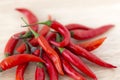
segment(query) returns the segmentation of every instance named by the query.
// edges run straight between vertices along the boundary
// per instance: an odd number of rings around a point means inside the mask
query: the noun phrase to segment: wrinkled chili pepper
[[[113,66],[113,65],[106,62],[102,60],[95,55],[89,52],[85,49],[71,42],[70,43],[67,47],[67,48],[71,50],[76,54],[81,56],[94,63],[104,67],[111,68],[116,68],[116,66]]]
[[[90,67],[88,67],[84,64],[82,60],[75,55],[73,54],[75,53],[70,52],[70,51],[64,48],[59,48],[60,51],[62,55],[63,58],[64,56],[64,60],[65,59],[69,62],[71,63],[84,73],[90,77],[96,79],[97,79],[96,75],[88,68]]]
[[[46,26],[43,26],[41,30],[39,32],[40,35],[46,36],[50,30],[50,28]],[[25,44],[24,43],[20,45],[16,50],[16,52],[21,53],[23,53],[26,49]],[[34,46],[38,46],[38,43],[36,39],[34,38],[29,41],[31,45],[32,44]]]
[[[0,71],[3,71],[11,68],[18,65],[29,62],[44,62],[42,59],[33,55],[27,54],[20,54],[16,55],[10,56],[4,59],[0,62]]]
[[[16,8],[16,10],[25,15],[28,20],[29,24],[32,24],[38,22],[38,20],[36,16],[29,10],[24,8]],[[39,26],[37,25],[33,25],[35,26],[31,26],[32,29],[36,31],[38,31]]]
[[[58,22],[54,20],[53,21],[49,20],[45,22],[34,23],[36,24],[26,25],[22,27],[25,27],[30,26],[38,24],[42,24],[46,25],[60,33],[63,37],[63,40],[60,42],[51,41],[51,43],[57,46],[62,47],[67,46],[69,44],[70,40],[70,34],[67,28]]]
[[[25,32],[26,31],[22,31],[22,32],[14,34],[14,35],[10,37],[10,38],[6,44],[4,51],[4,55],[7,57],[11,55],[13,55],[14,48],[15,48],[19,40],[15,37],[21,36],[20,35],[20,34],[24,34]]]
[[[50,58],[54,64],[58,72],[62,75],[64,75],[62,68],[61,62],[59,57],[56,51],[52,48],[48,42],[44,37],[43,35],[40,35],[30,28],[31,32],[33,33],[39,44],[43,49],[49,56]]]
[[[55,67],[52,62],[49,58],[45,52],[44,54],[43,52],[42,57],[45,62],[45,65],[50,78],[50,80],[58,80],[58,74]]]
[[[64,71],[67,75],[76,80],[86,80],[83,76],[72,67],[70,63],[69,65],[69,62],[64,59],[64,58],[60,56],[62,63]]]
[[[72,23],[72,24],[65,25],[65,27],[69,30],[74,30],[79,29],[85,30],[89,30],[93,29],[89,27],[84,25]]]
[[[24,76],[23,78],[24,74],[24,73],[28,65],[28,63],[23,63],[25,64],[22,64],[17,67],[16,74],[16,80],[24,80]]]
[[[99,39],[88,42],[87,42],[76,44],[83,48],[87,50],[87,51],[91,51],[96,49],[103,43],[106,38],[107,37],[102,37],[104,38],[99,38]]]
[[[79,40],[84,40],[93,38],[102,34],[106,32],[113,27],[115,26],[111,24],[107,25],[105,25],[95,29],[87,30],[73,30],[69,32],[71,32],[71,36],[76,39]]]

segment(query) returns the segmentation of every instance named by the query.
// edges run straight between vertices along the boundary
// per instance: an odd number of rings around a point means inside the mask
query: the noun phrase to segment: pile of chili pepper
[[[102,67],[111,68],[117,68],[117,67],[107,62],[106,62],[91,52],[92,51],[96,49],[100,46],[101,46],[104,41],[106,37],[99,38],[95,40],[86,42],[84,42],[84,40],[88,40],[94,38],[103,34],[113,27],[115,26],[112,24],[104,25],[100,27],[96,28],[92,28],[87,26],[76,23],[72,23],[65,25],[55,20],[52,20],[51,16],[49,16],[48,20],[44,22],[42,22],[38,21],[37,17],[30,10],[23,8],[17,8],[16,10],[21,13],[27,18],[28,22],[26,22],[22,17],[22,19],[25,23],[25,25],[21,27],[28,27],[28,30],[16,33],[12,36],[10,38],[6,44],[4,52],[5,58],[0,63],[0,72],[7,70],[16,66],[17,66],[16,71],[16,80],[24,80],[24,74],[27,67],[28,65],[29,67],[29,62],[36,62],[35,79],[36,80],[45,80],[45,71],[47,71],[50,80],[59,80],[59,74],[63,76],[67,75],[75,80],[88,80],[84,75],[88,76],[92,79],[94,80],[98,80],[97,76],[96,75],[86,64],[81,58],[82,57],[93,63],[98,65]],[[82,43],[77,43],[77,44],[71,40],[71,38],[75,39],[81,42]],[[49,30],[51,29],[55,30],[53,31]],[[41,24],[43,25],[38,25]]]

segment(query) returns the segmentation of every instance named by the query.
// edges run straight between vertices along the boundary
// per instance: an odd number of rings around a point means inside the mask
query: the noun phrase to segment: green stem
[[[59,48],[60,53],[61,53],[66,49],[64,48],[60,48],[59,46],[58,50]]]
[[[31,33],[33,32],[29,31],[27,32],[23,35],[20,37],[20,39],[31,38],[33,34]]]
[[[43,67],[44,67],[43,63],[39,62],[38,61],[37,66],[42,68]]]
[[[30,31],[32,32],[36,39],[37,38],[39,37],[39,34],[34,31],[34,30],[29,27]]]
[[[70,31],[71,37],[73,37],[74,36],[74,32]]]
[[[2,72],[3,71],[1,67],[0,68],[0,72]]]

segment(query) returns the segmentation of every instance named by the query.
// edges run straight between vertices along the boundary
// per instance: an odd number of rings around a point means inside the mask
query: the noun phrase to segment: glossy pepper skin
[[[0,71],[4,71],[18,65],[29,62],[43,62],[45,61],[40,58],[33,55],[27,54],[19,54],[17,55],[10,56],[4,59],[0,62]]]
[[[62,62],[63,68],[65,73],[69,76],[75,80],[86,80],[83,76],[72,67],[71,64],[68,63],[64,58],[60,57]]]
[[[34,14],[29,10],[25,8],[16,8],[16,10],[25,15],[28,20],[29,24],[37,23],[38,21],[37,17],[34,15],[36,14]],[[38,25],[35,25],[33,26],[30,27],[37,32],[39,27]]]
[[[102,37],[104,38],[99,38],[99,39],[88,42],[81,43],[77,44],[79,46],[87,50],[87,51],[91,51],[96,49],[103,43],[106,38],[107,37]]]
[[[55,21],[51,21],[50,28],[52,28],[58,32],[62,35],[64,39],[60,42],[51,41],[51,43],[57,46],[62,47],[67,46],[69,44],[70,40],[70,34],[67,28],[58,22],[54,20]]]
[[[78,40],[84,40],[93,38],[102,34],[106,32],[113,27],[115,26],[111,24],[108,25],[105,25],[95,29],[87,30],[72,30],[71,32],[71,36],[74,38]]]
[[[14,50],[19,40],[19,39],[16,38],[19,36],[21,35],[19,34],[24,34],[25,32],[26,31],[22,31],[22,32],[14,34],[15,35],[11,36],[7,43],[6,43],[4,51],[4,55],[7,57],[13,55]]]
[[[45,62],[45,65],[48,73],[49,75],[50,80],[58,80],[58,73],[55,67],[52,62],[49,58],[45,52],[44,54],[43,52],[42,57]]]
[[[79,30],[77,29],[85,30],[89,30],[93,29],[89,27],[81,24],[72,23],[64,26],[69,30]]]
[[[67,48],[71,50],[76,54],[81,56],[94,63],[103,67],[112,68],[116,68],[116,66],[113,66],[113,65],[106,62],[100,59],[100,58],[93,54],[89,52],[85,49],[71,42],[70,43],[67,47]]]
[[[73,53],[68,50],[64,48],[60,48],[60,50],[62,57],[66,60],[71,63],[81,71],[90,77],[95,79],[96,80],[97,80],[97,78],[95,74],[88,68],[90,67],[86,67],[88,66],[84,64],[82,60]]]
[[[51,29],[47,26],[43,26],[41,30],[39,32],[40,35],[46,36],[50,30]],[[26,47],[24,43],[20,45],[16,50],[18,53],[23,53],[26,49]],[[36,39],[34,38],[29,41],[31,45],[32,44],[34,46],[38,46],[39,45]]]
[[[24,76],[23,78],[24,74],[24,73],[28,65],[28,63],[24,63],[20,65],[19,65],[16,70],[16,80],[24,80]]]

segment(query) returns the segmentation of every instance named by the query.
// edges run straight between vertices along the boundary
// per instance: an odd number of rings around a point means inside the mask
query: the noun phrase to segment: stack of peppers
[[[96,49],[103,43],[106,38],[107,37],[103,37],[96,40],[85,42],[80,43],[76,44],[72,41],[71,42],[71,38],[82,41],[84,40],[88,40],[96,37],[106,32],[113,27],[115,26],[111,24],[100,26],[102,27],[95,28],[91,28],[87,26],[75,23],[72,23],[67,25],[63,25],[59,22],[55,20],[52,20],[50,16],[49,15],[49,20],[45,22],[39,22],[36,16],[30,10],[23,8],[17,8],[16,10],[21,13],[24,14],[27,19],[28,19],[28,23],[24,21],[27,24],[23,27],[28,27],[28,30],[17,33],[10,37],[5,47],[4,54],[7,57],[1,61],[0,64],[0,72],[7,70],[16,66],[18,66],[16,70],[16,80],[24,80],[24,73],[30,61],[31,62],[37,62],[36,67],[35,76],[35,80],[45,80],[45,73],[46,69],[49,75],[49,79],[52,80],[59,80],[59,74],[63,76],[63,75],[67,75],[75,80],[88,80],[84,75],[88,76],[94,80],[98,80],[98,79],[94,73],[85,63],[81,58],[82,57],[102,67],[111,68],[115,68],[117,67],[113,65],[104,61],[92,53],[90,52]],[[40,30],[39,28],[39,24],[43,24],[42,28]],[[55,30],[53,31],[49,30],[51,29]],[[19,45],[19,41],[21,42]]]

